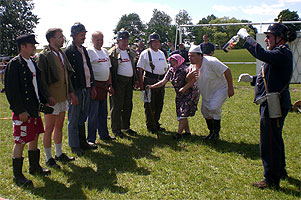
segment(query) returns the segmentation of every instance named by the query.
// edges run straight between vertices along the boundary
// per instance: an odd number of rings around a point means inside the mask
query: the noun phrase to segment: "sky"
[[[255,22],[272,22],[278,16],[279,12],[285,9],[292,11],[297,11],[301,18],[301,0],[253,0],[249,1],[241,0],[211,0],[207,1],[199,0],[118,0],[111,1],[105,0],[51,0],[47,1],[43,0],[33,0],[35,7],[33,11],[40,19],[35,31],[40,46],[47,45],[45,34],[48,29],[55,27],[62,28],[67,39],[71,41],[70,32],[71,26],[76,22],[80,22],[85,25],[87,31],[85,46],[87,47],[91,46],[91,34],[96,31],[102,31],[104,35],[104,47],[108,47],[112,44],[114,35],[113,30],[123,14],[137,13],[140,17],[143,23],[147,23],[152,16],[154,8],[163,11],[173,19],[173,25],[176,14],[182,9],[186,10],[192,19],[193,24],[196,24],[199,20],[212,14],[219,18],[224,17],[233,17],[240,20],[243,19]],[[258,31],[262,32],[266,30],[266,26],[257,27]]]

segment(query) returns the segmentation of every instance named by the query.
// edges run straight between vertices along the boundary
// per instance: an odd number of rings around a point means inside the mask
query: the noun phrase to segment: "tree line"
[[[0,0],[0,20],[1,24],[0,29],[0,54],[11,55],[17,55],[17,49],[15,39],[18,36],[25,33],[33,33],[34,29],[39,22],[39,17],[32,12],[34,5],[33,0]],[[179,25],[189,24],[192,25],[192,19],[187,11],[183,9],[175,16],[175,23],[171,23],[173,22],[172,18],[166,13],[157,9],[154,9],[151,19],[146,23],[144,24],[137,13],[126,14],[122,16],[113,31],[116,35],[121,28],[125,28],[131,35],[130,43],[135,43],[141,40],[146,43],[149,34],[155,32],[159,34],[164,46],[169,41],[175,42],[176,38],[176,30]],[[211,42],[221,47],[224,44],[241,28],[246,28],[252,37],[256,36],[257,29],[251,25],[239,26],[235,26],[186,27],[182,29],[182,40],[188,42],[193,42],[196,44],[202,43],[202,36],[206,34]],[[212,14],[199,20],[198,24],[210,24],[233,23],[249,23],[249,20],[226,17],[218,18]],[[296,21],[300,20],[297,11],[291,11],[287,9],[280,12],[275,21],[277,21],[282,14],[283,21]],[[289,25],[296,30],[301,30],[301,24]],[[243,44],[238,43],[234,48],[241,48]]]

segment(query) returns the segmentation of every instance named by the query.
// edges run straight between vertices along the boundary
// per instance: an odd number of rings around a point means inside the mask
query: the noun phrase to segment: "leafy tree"
[[[147,39],[148,37],[148,35],[154,32],[158,33],[160,35],[162,43],[163,43],[167,42],[168,38],[168,36],[172,28],[171,24],[172,18],[167,14],[165,12],[155,9],[154,8],[152,17],[147,25],[146,36]]]
[[[34,4],[32,0],[0,0],[0,20],[1,24],[0,29],[0,54],[12,55],[16,55],[17,53],[16,37],[22,34],[29,33],[34,33],[33,29],[35,28],[38,23],[39,19],[37,16],[32,13],[33,7],[34,9]]]
[[[142,22],[138,14],[134,13],[133,13],[126,15],[126,14],[121,17],[115,29],[114,30],[115,35],[121,28],[123,28],[129,32],[131,37],[130,42],[130,43],[135,42],[142,39],[143,40],[145,33],[145,26]]]
[[[274,19],[274,21],[278,21],[280,18],[280,16],[282,16],[282,20],[285,21],[300,21],[299,14],[298,16],[297,11],[291,11],[288,9],[284,9],[286,10],[282,10],[278,15],[276,19]],[[301,24],[286,24],[287,27],[291,29],[296,31],[300,31],[301,29]]]

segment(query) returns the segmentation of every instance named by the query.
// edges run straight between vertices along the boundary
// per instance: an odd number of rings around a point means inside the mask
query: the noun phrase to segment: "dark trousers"
[[[278,119],[279,123],[278,124],[277,119],[273,119],[269,118],[269,114],[267,105],[261,105],[260,108],[260,146],[261,156],[263,164],[264,170],[264,176],[266,181],[279,185],[281,172],[282,174],[285,169],[285,151],[284,144],[282,136],[282,131],[285,119],[288,113],[288,109],[281,108],[282,113],[282,117]]]
[[[149,103],[145,103],[144,104],[146,120],[146,124],[147,128],[151,130],[155,130],[155,126],[158,129],[160,125],[159,123],[160,117],[163,107],[165,90],[164,85],[163,87],[152,89],[151,90],[151,102]],[[152,79],[147,77],[144,77],[144,86],[153,84],[159,82],[159,80]],[[152,111],[152,112],[154,116],[154,120],[153,120],[152,116],[151,112]],[[151,111],[150,111],[149,104],[150,104],[151,107]],[[153,121],[155,121],[155,125],[154,126],[154,122]]]
[[[133,93],[132,81],[132,77],[128,77],[117,75],[117,82],[114,86],[114,94],[111,98],[111,124],[112,132],[115,133],[119,131],[121,131],[121,129],[129,129],[130,127],[130,121],[133,105],[132,101]]]

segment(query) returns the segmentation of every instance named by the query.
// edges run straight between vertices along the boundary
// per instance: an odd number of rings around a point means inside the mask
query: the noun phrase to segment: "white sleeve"
[[[145,51],[147,50],[144,50],[141,54],[137,63],[137,68],[145,69],[146,61],[146,55]]]
[[[103,48],[104,53],[108,59],[109,68],[111,68],[112,67],[110,59],[109,54],[107,50],[108,49]]]
[[[88,51],[87,49],[90,60],[91,64],[92,63],[96,61],[97,61],[97,57],[95,53],[92,49],[88,49]]]
[[[216,58],[215,59],[210,62],[210,63],[212,66],[212,68],[216,74],[220,77],[223,76],[224,72],[228,69],[228,67]]]

